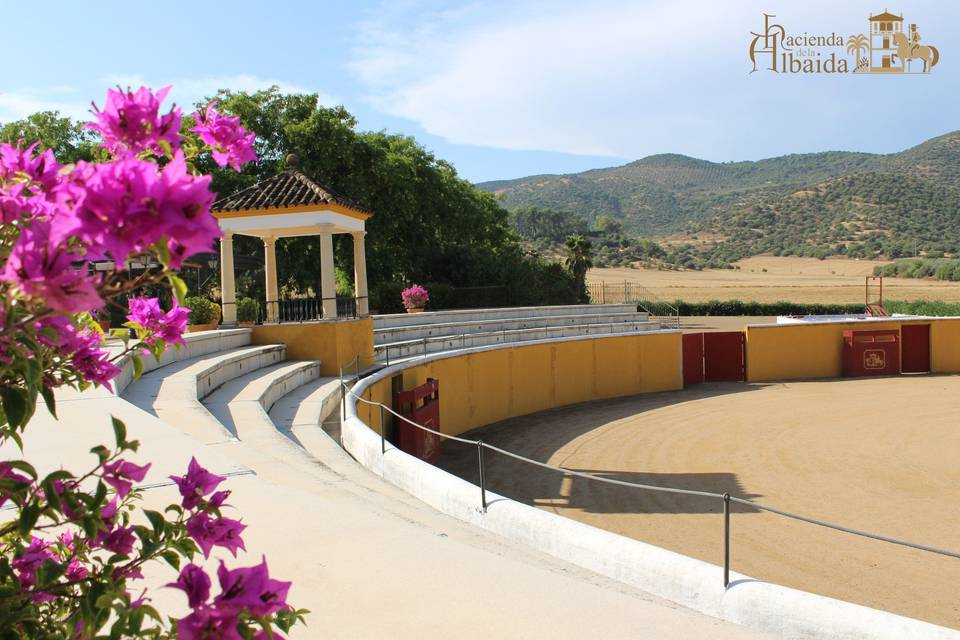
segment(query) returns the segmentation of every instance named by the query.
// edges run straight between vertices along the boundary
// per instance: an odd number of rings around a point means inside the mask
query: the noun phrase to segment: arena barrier
[[[629,336],[581,337],[521,345],[501,345],[444,353],[388,368],[365,379],[344,395],[342,439],[344,447],[365,467],[446,514],[709,615],[789,637],[888,638],[960,638],[960,632],[883,611],[760,581],[730,570],[730,505],[731,501],[815,525],[959,559],[960,553],[861,531],[724,494],[626,482],[557,467],[523,457],[485,443],[460,437],[459,433],[509,417],[546,409],[551,399],[560,407],[569,396],[557,395],[558,361],[581,366],[579,377],[594,380],[583,400],[633,394],[683,384],[677,331]],[[716,566],[522,504],[486,490],[483,471],[485,449],[543,468],[646,491],[662,491],[717,499],[723,503],[723,525],[717,528],[724,538],[723,566]],[[467,389],[446,387],[444,402],[457,397],[447,412],[467,420],[468,427],[442,419],[443,433],[407,421],[410,425],[477,448],[481,479],[479,487],[400,451],[384,438],[390,420],[406,420],[390,408],[392,381],[396,377],[413,386],[429,376],[449,380],[466,380]],[[531,378],[516,374],[537,372],[553,374],[537,402],[518,403],[512,384],[525,392]],[[660,379],[648,369],[658,358],[640,359],[641,366],[612,368],[646,353],[661,355],[671,345],[678,350],[661,360],[670,373]],[[484,395],[492,407],[478,413],[477,379],[494,381],[501,395]],[[659,344],[630,343],[658,335],[676,336]],[[602,384],[595,379],[598,372],[619,372],[605,375]],[[516,350],[533,349],[517,358]],[[616,385],[614,378],[626,378]]]

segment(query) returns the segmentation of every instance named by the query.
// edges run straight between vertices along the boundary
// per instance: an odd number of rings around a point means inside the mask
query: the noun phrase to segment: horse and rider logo
[[[940,53],[936,46],[921,44],[921,35],[915,23],[904,25],[904,18],[885,11],[869,17],[867,34],[850,35],[845,39],[834,32],[828,35],[789,35],[783,25],[772,21],[774,15],[764,14],[764,29],[762,33],[750,32],[753,37],[748,52],[753,68],[751,73],[758,70],[757,65],[762,56],[769,56],[768,70],[780,73],[862,73],[877,74],[892,73],[929,74],[939,61]],[[846,53],[853,57],[853,65],[849,65],[847,59],[837,55],[837,49],[845,45]]]

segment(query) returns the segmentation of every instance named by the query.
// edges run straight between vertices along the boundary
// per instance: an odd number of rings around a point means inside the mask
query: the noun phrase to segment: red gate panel
[[[703,334],[704,342],[704,378],[705,382],[745,381],[745,365],[744,352],[745,336],[744,332],[709,332]]]
[[[900,373],[900,354],[899,331],[895,330],[865,330],[861,331],[843,331],[843,372],[845,377],[854,377],[888,375],[895,375]]]
[[[931,371],[930,360],[930,324],[919,324],[913,325],[903,324],[901,328],[901,368],[903,373],[927,373]]]
[[[682,335],[683,383],[685,387],[694,384],[704,383],[704,362],[703,333],[691,333]]]
[[[417,424],[441,432],[439,413],[439,381],[429,377],[425,383],[411,390],[398,392],[395,397],[395,406],[400,414]],[[437,435],[418,428],[403,420],[397,420],[398,447],[405,452],[431,463],[436,463],[439,459],[441,448],[441,438]]]

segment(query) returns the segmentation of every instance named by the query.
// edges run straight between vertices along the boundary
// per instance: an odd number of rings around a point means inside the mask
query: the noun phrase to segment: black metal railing
[[[315,321],[330,318],[324,318],[323,309],[323,299],[315,297],[304,297],[300,298],[293,298],[276,301],[268,301],[259,307],[258,323],[293,323]],[[337,298],[336,299],[336,319],[348,319],[357,317],[357,301],[353,298]]]

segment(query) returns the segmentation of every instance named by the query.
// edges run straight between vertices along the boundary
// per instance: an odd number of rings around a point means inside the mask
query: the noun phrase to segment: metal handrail
[[[811,524],[866,538],[954,558],[960,559],[960,552],[914,542],[857,529],[783,510],[724,493],[645,484],[609,478],[546,463],[517,454],[484,442],[443,433],[419,424],[400,414],[382,403],[366,399],[358,395],[351,389],[341,386],[341,395],[344,421],[346,417],[346,394],[362,403],[380,408],[380,430],[382,454],[386,453],[383,416],[384,411],[412,426],[445,439],[478,447],[479,472],[482,510],[486,512],[487,508],[483,450],[487,449],[526,463],[555,472],[609,484],[644,490],[719,499],[723,501],[724,533],[724,588],[729,587],[730,559],[730,502],[735,503]]]

